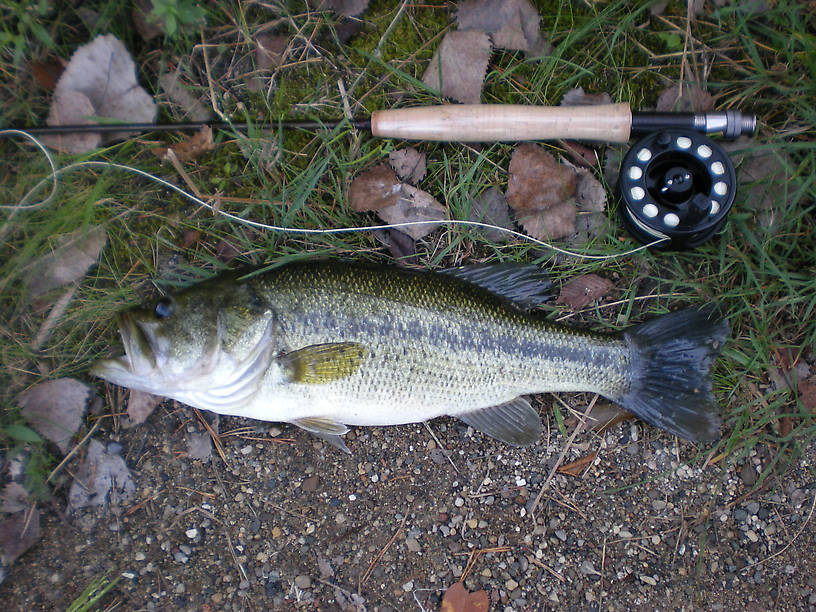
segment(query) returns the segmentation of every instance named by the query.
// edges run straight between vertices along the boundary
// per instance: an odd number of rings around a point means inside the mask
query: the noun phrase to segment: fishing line
[[[215,209],[212,205],[180,187],[164,179],[137,168],[113,162],[90,160],[72,163],[58,168],[49,151],[35,136],[20,130],[0,130],[0,136],[11,133],[24,137],[34,143],[46,159],[50,167],[49,176],[40,180],[36,185],[25,194],[18,204],[1,204],[0,210],[8,210],[12,212],[0,232],[1,241],[6,227],[15,213],[24,210],[31,210],[45,207],[53,201],[59,185],[59,177],[63,174],[84,167],[95,167],[112,168],[137,175],[159,184],[171,190],[214,213],[246,226],[275,232],[314,235],[356,233],[377,230],[397,229],[414,226],[435,225],[474,227],[501,231],[520,239],[568,256],[585,259],[601,261],[625,257],[664,243],[669,238],[661,238],[630,250],[610,255],[597,255],[570,251],[514,230],[491,224],[475,221],[452,219],[333,228],[301,228],[272,225],[247,219],[221,209]],[[31,204],[25,203],[49,181],[52,189],[45,199]]]

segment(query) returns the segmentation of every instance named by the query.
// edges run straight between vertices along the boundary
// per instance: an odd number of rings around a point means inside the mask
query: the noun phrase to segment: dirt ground
[[[64,517],[66,486],[59,489],[53,508],[44,510],[41,540],[12,567],[0,593],[9,610],[64,610],[94,578],[107,571],[122,578],[101,604],[122,610],[439,610],[444,589],[462,578],[468,591],[486,590],[493,610],[583,609],[763,610],[816,608],[816,565],[813,558],[815,485],[806,466],[816,458],[813,448],[770,486],[750,494],[769,451],[763,449],[724,470],[717,457],[687,465],[683,461],[696,455],[694,447],[637,422],[623,422],[603,434],[580,433],[567,452],[563,464],[598,453],[579,476],[556,474],[533,514],[530,509],[566,441],[556,429],[548,404],[541,409],[549,427],[532,448],[515,449],[492,440],[451,418],[402,427],[357,428],[347,436],[351,457],[295,428],[228,417],[219,421],[226,464],[214,449],[209,460],[190,459],[187,439],[204,431],[191,409],[167,401],[143,424],[126,429],[106,418],[94,437],[104,443],[118,443],[136,481],[136,492],[128,502]],[[588,397],[568,394],[562,397],[580,411]],[[78,469],[79,456],[67,466],[64,478]]]

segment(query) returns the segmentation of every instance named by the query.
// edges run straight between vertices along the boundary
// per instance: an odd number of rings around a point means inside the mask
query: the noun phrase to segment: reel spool
[[[622,203],[623,222],[632,235],[645,244],[664,238],[669,239],[655,247],[661,249],[688,249],[703,243],[720,231],[732,206],[736,190],[736,176],[732,162],[722,148],[703,134],[689,130],[662,130],[651,134],[636,143],[628,152],[623,161],[618,182],[618,190]]]

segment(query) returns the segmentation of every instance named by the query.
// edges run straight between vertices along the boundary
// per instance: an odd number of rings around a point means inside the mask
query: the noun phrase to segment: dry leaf
[[[606,104],[612,104],[612,99],[609,94],[604,92],[592,94],[587,94],[582,87],[579,87],[568,90],[561,99],[560,105],[565,106],[580,106]]]
[[[37,298],[56,288],[80,280],[97,262],[102,249],[107,241],[107,234],[102,226],[91,226],[59,237],[54,251],[38,258],[29,265],[27,278],[29,298]]]
[[[579,310],[595,300],[605,295],[615,286],[611,281],[594,274],[589,274],[573,278],[565,285],[562,288],[556,303],[565,305],[573,310]]]
[[[102,35],[75,51],[57,84],[48,119],[49,126],[72,123],[87,123],[88,115],[122,120],[127,122],[148,123],[155,121],[156,106],[151,96],[137,84],[135,64],[122,42],[112,35]],[[74,135],[49,137],[48,144],[62,151],[76,153],[89,151],[90,140],[74,139]],[[102,138],[105,142],[127,137],[127,132],[106,133]],[[92,106],[89,112],[87,101]]]
[[[24,510],[29,507],[28,492],[23,485],[15,481],[13,481],[6,484],[0,492],[0,512],[12,514]]]
[[[482,590],[470,593],[467,591],[461,582],[456,582],[446,590],[442,600],[440,612],[487,612],[489,609],[489,598],[486,592]]]
[[[368,6],[370,0],[313,0],[309,3],[317,10],[330,10],[342,15],[349,17],[356,17],[363,13]]]
[[[210,433],[205,431],[203,432],[189,432],[186,437],[187,450],[188,458],[196,460],[207,461],[211,458],[212,448],[212,439]]]
[[[8,516],[0,525],[0,583],[4,580],[8,569],[13,563],[39,540],[41,535],[40,524],[40,511],[35,509],[30,512],[24,511]]]
[[[798,390],[801,402],[805,407],[813,413],[816,414],[816,375],[808,379],[802,380],[798,383]]]
[[[446,34],[424,74],[423,81],[427,86],[447,97],[465,103],[479,103],[484,79],[491,52],[490,41],[486,33],[477,31],[463,32],[450,31]]]
[[[33,76],[38,85],[49,91],[53,91],[59,78],[64,70],[64,65],[55,60],[40,62],[31,62],[30,67]]]
[[[429,194],[410,185],[401,184],[398,194],[397,202],[390,206],[377,210],[378,216],[389,224],[395,224],[424,221],[441,221],[447,218],[447,210]],[[415,240],[419,239],[433,232],[440,225],[436,223],[424,223],[419,225],[400,227],[399,231],[407,234]]]
[[[69,515],[79,509],[89,506],[105,507],[109,504],[120,505],[129,499],[135,492],[135,483],[127,466],[119,454],[121,447],[117,444],[110,444],[107,449],[101,442],[91,438],[85,458],[81,465],[76,478],[72,484],[68,496],[68,505],[66,511]]]
[[[151,19],[149,16],[153,8],[153,0],[135,0],[131,15],[134,26],[145,41],[149,41],[156,37],[165,33],[163,26],[163,21]]]
[[[407,182],[413,185],[417,185],[426,176],[426,156],[412,147],[410,148],[393,151],[389,154],[389,162],[396,174],[402,181]]]
[[[152,413],[158,405],[162,402],[163,398],[146,392],[130,389],[127,412],[132,424],[135,425],[143,423]]]
[[[725,143],[724,148],[730,154],[735,165],[738,169],[737,174],[739,185],[741,189],[741,207],[754,211],[758,227],[768,230],[773,230],[777,224],[780,211],[777,203],[780,198],[784,198],[798,190],[801,183],[795,177],[796,167],[787,152],[778,150],[762,151],[752,151],[756,144],[753,139],[743,137],[732,143]]]
[[[558,468],[556,472],[577,477],[581,475],[585,468],[589,466],[594,461],[597,456],[597,452],[594,452],[568,464],[563,465]]]
[[[174,72],[164,72],[159,78],[159,83],[162,89],[170,100],[184,111],[183,117],[194,122],[201,122],[208,121],[211,116],[211,110],[207,107],[185,87],[180,82],[180,75],[181,65],[179,65]]]
[[[329,560],[322,556],[318,556],[318,567],[321,577],[325,580],[332,578],[335,574],[334,570]]]
[[[256,64],[256,68],[260,70],[267,70],[271,68],[276,68],[281,65],[284,55],[289,44],[290,38],[282,35],[262,34],[255,38],[256,48],[256,52],[255,56]]]
[[[352,181],[349,192],[349,203],[352,209],[358,212],[377,210],[395,205],[399,198],[400,182],[392,170],[385,164],[381,164],[360,174]]]
[[[516,148],[510,163],[509,170],[510,176],[506,195],[508,203],[515,210],[518,221],[530,235],[539,239],[560,238],[574,234],[576,227],[576,210],[572,200],[575,194],[576,184],[576,175],[572,168],[558,163],[553,156],[537,145],[525,143]]]
[[[605,210],[607,199],[606,189],[595,177],[592,171],[586,168],[575,168],[576,182],[575,200],[579,211],[588,212],[600,213]]]
[[[69,125],[83,125],[95,123],[89,118],[97,114],[90,99],[83,92],[69,90],[56,93],[50,108],[47,122],[48,126]],[[101,145],[102,137],[99,132],[93,133],[78,133],[49,136],[42,136],[41,140],[48,146],[64,153],[77,154],[93,150]]]
[[[506,199],[500,190],[495,187],[490,187],[483,192],[471,205],[469,217],[470,221],[484,223],[512,230],[514,226],[509,212],[509,208]],[[495,243],[506,243],[512,240],[512,234],[497,229],[474,227],[474,232]]]
[[[41,383],[20,394],[17,401],[22,409],[21,414],[36,431],[56,445],[64,455],[71,447],[71,440],[82,424],[85,413],[93,395],[92,390],[84,384],[72,378],[62,378]]]
[[[413,238],[402,232],[396,229],[390,229],[386,230],[374,230],[374,235],[376,239],[388,249],[393,259],[397,264],[418,263],[416,244]]]
[[[681,85],[671,86],[663,90],[659,96],[656,107],[657,112],[704,112],[713,110],[714,104],[713,97],[696,83],[685,83]]]
[[[211,126],[203,126],[200,130],[179,143],[175,143],[169,147],[175,154],[179,161],[185,162],[194,160],[203,153],[213,150],[215,146],[213,140]],[[158,147],[150,150],[152,153],[163,160],[166,158],[168,147]]]
[[[493,45],[498,48],[519,50],[538,55],[544,53],[547,45],[541,35],[539,26],[540,16],[528,0],[467,0],[458,4],[457,13],[457,26],[460,31],[477,30],[492,34]]]

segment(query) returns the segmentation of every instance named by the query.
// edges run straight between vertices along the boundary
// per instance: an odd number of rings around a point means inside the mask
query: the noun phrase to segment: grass
[[[420,265],[439,267],[472,260],[534,260],[551,267],[557,282],[591,271],[615,279],[622,306],[584,313],[596,328],[613,328],[686,303],[721,302],[729,316],[733,336],[715,370],[716,388],[725,410],[724,438],[715,446],[700,446],[696,462],[713,452],[724,472],[762,446],[771,451],[757,487],[783,473],[816,436],[814,419],[794,390],[774,390],[767,374],[785,348],[801,360],[816,350],[816,215],[816,109],[816,19],[807,3],[781,0],[762,15],[750,15],[736,2],[687,22],[683,3],[671,2],[664,15],[649,17],[648,6],[614,1],[602,3],[537,2],[553,52],[537,61],[507,50],[493,53],[482,99],[492,103],[556,104],[569,88],[580,86],[641,108],[654,103],[661,88],[697,75],[720,105],[757,113],[763,127],[746,154],[734,155],[742,174],[753,163],[756,182],[743,185],[722,237],[687,253],[646,252],[601,262],[558,257],[520,240],[501,247],[479,239],[462,227],[438,231],[419,243]],[[271,265],[312,254],[388,261],[388,257],[370,232],[311,236],[253,230],[201,210],[181,197],[139,177],[99,168],[62,175],[58,199],[50,206],[0,218],[6,224],[0,248],[0,307],[3,313],[0,383],[4,410],[13,411],[15,394],[45,377],[77,376],[86,381],[89,364],[115,340],[110,318],[118,309],[151,293],[153,285],[180,285],[238,264]],[[329,14],[302,12],[295,3],[278,17],[256,5],[211,4],[201,33],[183,29],[174,38],[143,43],[129,27],[127,14],[97,2],[100,20],[89,31],[72,7],[54,6],[49,14],[51,47],[29,27],[23,44],[27,61],[69,56],[74,48],[99,32],[113,31],[134,51],[142,84],[156,90],[161,67],[180,65],[182,78],[207,103],[212,82],[216,108],[237,120],[265,121],[278,117],[335,119],[344,108],[337,83],[342,78],[353,111],[361,116],[383,107],[443,102],[418,83],[452,15],[447,4],[427,3],[408,8],[384,38],[396,14],[395,2],[373,2],[359,33],[343,46],[337,43],[338,25]],[[265,134],[251,133],[246,145],[256,153],[246,160],[233,134],[217,134],[217,149],[184,166],[199,191],[245,200],[221,205],[244,218],[303,229],[366,225],[375,219],[352,212],[346,204],[350,180],[359,171],[381,161],[402,143],[376,140],[342,127],[332,131],[275,133],[278,160],[269,164],[261,155]],[[53,247],[56,236],[89,224],[104,224],[110,239],[99,264],[84,280],[44,350],[34,352],[29,345],[47,310],[27,302],[24,287],[26,265]],[[422,143],[415,146],[427,154],[428,176],[421,185],[461,219],[471,197],[489,186],[505,187],[512,144],[485,145],[482,149],[454,144]],[[43,123],[49,93],[40,87],[30,103],[31,75],[12,49],[0,57],[0,125]],[[254,58],[253,36],[262,29],[291,36],[293,50],[285,67],[278,70],[268,96],[247,88]],[[2,142],[5,169],[0,180],[0,201],[13,204],[47,171],[42,159],[25,146]],[[146,135],[92,153],[86,157],[132,165],[182,185],[180,176],[145,151],[157,138]],[[589,245],[593,252],[612,255],[636,246],[620,226],[610,205],[611,231]],[[180,118],[181,111],[160,97],[162,119]],[[238,256],[225,262],[226,242]],[[184,241],[189,232],[201,232],[197,241]],[[58,156],[60,166],[75,160]],[[161,137],[170,143],[184,136]]]

